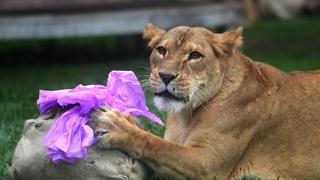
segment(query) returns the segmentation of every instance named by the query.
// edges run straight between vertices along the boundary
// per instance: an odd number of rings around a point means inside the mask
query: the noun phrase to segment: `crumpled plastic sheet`
[[[163,122],[156,116],[150,112],[145,102],[145,97],[143,91],[137,78],[132,71],[110,71],[108,79],[107,86],[99,85],[89,85],[87,86],[79,85],[72,89],[67,89],[51,91],[40,90],[39,97],[37,103],[42,114],[53,108],[59,107],[62,108],[72,105],[72,108],[63,113],[56,121],[48,132],[44,139],[43,144],[47,147],[48,151],[47,155],[51,158],[54,163],[58,163],[62,160],[73,164],[77,158],[85,159],[87,155],[87,149],[94,142],[93,130],[86,124],[88,120],[90,111],[104,104],[110,107],[119,109],[122,112],[127,112],[134,116],[143,116],[163,126]]]

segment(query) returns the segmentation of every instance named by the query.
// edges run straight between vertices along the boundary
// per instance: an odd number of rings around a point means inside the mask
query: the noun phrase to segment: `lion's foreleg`
[[[179,144],[162,139],[150,133],[140,130],[136,132],[133,142],[127,149],[132,152],[132,155],[139,159],[143,160],[147,164],[156,172],[166,176],[170,175],[176,178],[186,178],[206,179],[212,176],[218,176],[222,177],[221,174],[222,172],[215,171],[214,164],[214,160],[213,153],[208,150],[204,148],[198,147],[191,147],[193,146]]]

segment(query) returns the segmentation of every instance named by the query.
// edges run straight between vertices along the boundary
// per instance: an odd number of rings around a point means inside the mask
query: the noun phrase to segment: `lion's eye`
[[[167,49],[162,46],[160,46],[156,48],[158,52],[159,53],[164,56],[166,54],[167,50]]]
[[[190,53],[188,59],[190,60],[194,59],[198,59],[204,56],[200,53],[196,51],[194,51]]]

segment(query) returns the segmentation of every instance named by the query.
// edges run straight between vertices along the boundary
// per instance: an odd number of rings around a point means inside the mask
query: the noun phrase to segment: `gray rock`
[[[50,127],[54,123],[55,119],[46,120],[40,116],[38,119],[32,119],[25,121],[23,133],[21,138],[17,145],[14,153],[11,167],[9,169],[9,173],[13,180],[57,180],[57,179],[61,180],[65,179],[72,180],[97,180],[116,179],[122,180],[127,179],[134,180],[147,179],[150,173],[147,167],[141,162],[132,158],[123,152],[116,150],[101,150],[94,146],[94,145],[89,148],[87,160],[77,160],[76,164],[71,164],[63,162],[56,164],[52,163],[50,159],[46,155],[47,149],[42,144],[43,138]]]

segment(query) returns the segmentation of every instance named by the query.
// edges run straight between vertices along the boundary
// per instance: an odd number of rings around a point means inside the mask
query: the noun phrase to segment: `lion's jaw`
[[[229,32],[221,34],[216,34],[204,28],[193,28],[184,26],[180,26],[172,29],[167,32],[164,30],[152,25],[147,25],[144,33],[144,37],[149,40],[149,46],[154,48],[150,57],[150,66],[151,72],[149,80],[154,97],[154,104],[160,111],[169,112],[179,112],[184,108],[188,108],[188,110],[192,110],[207,101],[218,92],[222,85],[224,73],[224,67],[229,57],[228,53],[233,52],[233,50],[229,51],[229,47],[233,49],[233,39],[239,40],[233,36],[240,38],[241,29],[234,32]]]
[[[154,78],[150,78],[150,82],[154,96],[153,98],[154,104],[159,111],[168,112],[179,112],[186,107],[188,111],[192,110],[196,108],[207,101],[212,97],[218,92],[222,85],[222,74],[217,73],[215,77],[211,76],[212,74],[202,73],[204,74],[186,77],[186,80],[174,80],[166,85],[160,78],[156,78],[156,84]],[[154,77],[154,75],[159,73],[151,73],[150,77]]]
[[[169,100],[165,98],[157,96],[156,95],[153,99],[154,104],[157,108],[159,111],[166,112],[180,112],[182,108],[186,105],[182,102],[181,102],[174,100]]]
[[[208,82],[208,76],[200,77],[196,76],[195,78],[191,76],[192,77],[186,77],[186,79],[182,80],[179,79],[171,81],[167,86],[160,78],[150,78],[150,82],[154,96],[153,99],[155,105],[159,111],[168,112],[180,112],[183,108],[188,108],[189,111],[197,107],[209,99],[215,94],[218,89],[218,87],[212,83]],[[154,77],[156,73],[151,73],[151,77]],[[156,79],[156,83],[154,79]]]
[[[159,110],[165,112],[178,112],[186,106],[190,101],[191,100],[190,95],[190,90],[189,86],[190,82],[186,79],[181,76],[178,76],[173,80],[166,84],[163,79],[159,76],[159,73],[155,68],[151,73],[149,81],[150,81],[151,88],[154,96],[153,101],[154,99],[154,104],[157,108]]]

